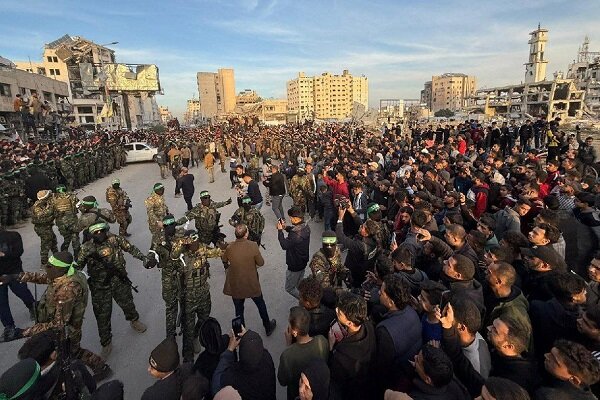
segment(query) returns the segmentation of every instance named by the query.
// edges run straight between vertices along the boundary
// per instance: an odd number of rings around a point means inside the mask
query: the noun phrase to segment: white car
[[[127,152],[127,156],[126,163],[149,161],[155,161],[157,153],[157,148],[151,146],[146,143],[140,142],[133,142],[124,144],[125,149]]]

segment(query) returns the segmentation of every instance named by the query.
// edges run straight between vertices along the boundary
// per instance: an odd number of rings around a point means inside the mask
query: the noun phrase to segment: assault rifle
[[[113,277],[117,277],[121,281],[131,288],[135,293],[139,293],[137,286],[134,286],[133,283],[128,276],[126,272],[122,270],[117,268],[113,265],[105,262],[98,254],[94,253],[91,258],[93,258],[105,267],[107,273],[105,279],[103,283],[104,285],[108,285]]]
[[[64,391],[57,397],[61,400],[78,400],[82,398],[84,385],[80,375],[72,369],[71,346],[71,340],[68,334],[68,330],[64,321],[61,321],[60,327],[57,331],[56,337],[58,342],[57,349],[61,372],[58,383],[58,387],[64,386]]]

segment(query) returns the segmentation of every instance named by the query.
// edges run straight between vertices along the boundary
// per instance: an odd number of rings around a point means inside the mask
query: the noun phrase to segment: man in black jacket
[[[269,193],[272,199],[272,208],[274,212],[277,219],[285,220],[284,210],[282,204],[283,198],[286,192],[285,183],[285,178],[283,174],[279,171],[279,166],[272,164],[271,169],[272,175],[268,179],[264,181],[264,185],[269,189]]]
[[[361,296],[346,292],[340,295],[336,309],[337,317],[337,322],[329,332],[329,341],[331,352],[329,360],[332,381],[341,394],[344,400],[365,399],[372,398],[369,386],[370,371],[373,365],[377,345],[375,333],[373,326],[367,318],[367,303]]]
[[[179,353],[177,344],[173,336],[163,340],[150,354],[148,371],[151,376],[157,380],[154,384],[145,390],[141,398],[143,400],[180,400],[184,382],[188,379],[202,379],[205,383],[203,393],[208,393],[208,382],[200,373],[192,378],[192,363],[180,365]]]
[[[331,324],[336,318],[335,312],[321,303],[323,295],[323,289],[320,282],[314,276],[308,276],[300,281],[298,286],[299,296],[299,304],[309,312],[310,318],[309,335],[313,337],[317,335],[321,335],[327,337]]]
[[[299,207],[294,206],[288,210],[288,215],[292,224],[291,228],[286,226],[284,222],[278,221],[277,227],[278,231],[278,239],[282,249],[286,251],[286,262],[287,266],[285,288],[286,291],[297,299],[299,298],[298,285],[304,275],[305,269],[310,257],[309,249],[310,241],[310,227],[304,221],[304,211]],[[287,239],[283,234],[284,229],[288,232]]]
[[[546,370],[552,377],[551,383],[538,389],[535,393],[535,399],[544,400],[562,399],[579,400],[591,400],[596,398],[589,388],[593,384],[597,383],[600,378],[600,362],[582,345],[564,340],[560,340],[555,343],[550,352],[545,355],[544,365]]]
[[[15,327],[15,323],[10,308],[8,300],[8,287],[17,296],[19,297],[30,311],[31,319],[35,319],[35,301],[26,283],[22,283],[17,280],[12,280],[5,285],[0,285],[0,320],[4,327],[4,331],[0,341],[9,341],[19,338],[21,330]],[[23,253],[23,242],[21,236],[18,232],[10,231],[5,230],[0,224],[0,275],[7,275],[18,274],[23,271],[21,257]]]
[[[176,187],[175,192],[179,194],[179,191],[183,192],[183,196],[186,203],[188,211],[193,208],[192,199],[193,195],[195,191],[194,184],[194,175],[188,173],[188,168],[183,167],[179,176],[176,182]]]
[[[252,202],[251,203],[252,207],[260,210],[262,206],[263,202],[263,198],[258,183],[254,180],[250,174],[246,173],[241,177],[247,186],[247,194],[250,198]]]

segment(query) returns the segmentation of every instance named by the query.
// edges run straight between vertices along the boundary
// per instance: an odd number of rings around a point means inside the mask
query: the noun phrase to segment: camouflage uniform
[[[149,229],[152,235],[152,242],[162,242],[162,232],[160,224],[165,216],[168,212],[168,208],[165,202],[163,195],[159,195],[154,192],[145,200],[145,206],[147,211],[148,219]]]
[[[264,229],[265,224],[265,220],[263,216],[260,211],[255,208],[250,208],[247,212],[243,207],[239,207],[234,213],[229,222],[231,226],[235,226],[241,223],[246,225],[248,229],[249,233],[248,239],[257,243],[260,245],[262,233]]]
[[[90,233],[88,232],[88,228],[93,225],[100,222],[113,223],[117,220],[114,215],[110,210],[103,208],[91,208],[86,210],[82,210],[82,214],[79,218],[77,224],[77,228],[78,232],[83,232],[83,243],[91,239]]]
[[[217,210],[217,208],[221,208],[231,203],[231,199],[226,201],[220,202],[211,201],[210,206],[205,206],[201,203],[198,204],[186,213],[185,216],[177,220],[176,224],[181,225],[193,219],[195,220],[195,228],[197,229],[199,238],[201,242],[208,245],[213,241],[215,233],[218,229],[220,214]]]
[[[100,368],[105,364],[105,360],[98,355],[86,349],[80,347],[83,320],[88,300],[88,287],[85,275],[81,272],[77,272],[71,276],[64,275],[51,281],[45,273],[33,272],[22,272],[19,276],[19,281],[40,284],[47,284],[48,286],[37,307],[38,311],[38,322],[24,332],[28,337],[52,329],[61,328],[63,324],[67,326],[69,337],[71,341],[71,349],[73,356],[79,359],[93,370]]]
[[[337,247],[333,258],[327,258],[321,249],[314,254],[309,264],[311,270],[313,275],[321,284],[322,288],[333,287],[341,287],[343,281],[348,274],[348,270],[343,264],[341,258],[341,253]]]
[[[7,196],[8,212],[8,225],[14,225],[23,218],[23,204],[21,200],[23,188],[19,178],[20,171],[16,168],[5,175],[9,183],[6,194]]]
[[[107,239],[102,243],[96,243],[91,239],[82,245],[81,250],[77,257],[78,268],[82,269],[87,265],[93,310],[97,323],[101,345],[106,346],[112,342],[111,326],[112,304],[113,298],[123,311],[128,321],[135,321],[139,319],[139,315],[135,307],[133,300],[132,288],[115,274],[112,269],[118,270],[123,276],[127,276],[126,267],[123,251],[129,252],[135,259],[146,261],[145,257],[138,248],[119,236],[108,233]]]
[[[77,213],[78,215],[77,204],[79,200],[75,194],[71,192],[66,192],[64,193],[57,193],[53,195],[53,203],[55,210],[55,221],[59,231],[64,240],[60,247],[61,251],[67,251],[70,245],[72,244],[74,254],[77,255],[80,248],[80,243]]]
[[[66,155],[61,161],[59,167],[60,172],[66,181],[66,185],[68,190],[74,190],[75,177],[73,169],[73,165],[71,161],[71,155]]]
[[[167,337],[176,335],[176,328],[178,308],[181,292],[181,282],[180,277],[183,267],[182,258],[171,259],[171,252],[173,248],[173,243],[182,239],[177,237],[169,240],[166,239],[159,243],[153,243],[152,248],[157,254],[159,258],[158,265],[161,270],[162,296],[165,303],[166,333]]]
[[[306,175],[294,175],[291,179],[289,187],[289,193],[293,200],[293,205],[301,208],[305,213],[306,209],[306,193],[310,193],[311,191],[310,181]]]
[[[9,218],[9,213],[8,215],[9,207],[9,197],[8,193],[10,184],[6,178],[4,173],[0,178],[0,225],[5,226],[10,225],[8,224]]]
[[[127,230],[132,221],[132,217],[129,211],[130,201],[126,192],[120,187],[116,189],[111,186],[106,189],[106,200],[111,206],[114,215],[119,226],[119,234],[123,236],[128,235]]]
[[[177,259],[183,254],[185,262],[182,263],[183,283],[184,298],[183,331],[183,349],[182,351],[184,362],[188,362],[193,361],[194,352],[193,343],[196,333],[196,323],[199,325],[210,316],[211,307],[210,288],[208,281],[210,276],[209,269],[208,258],[217,258],[222,256],[222,250],[218,248],[209,248],[200,243],[199,248],[195,251],[190,250],[185,246],[193,241],[189,238],[183,238],[173,243],[173,249],[171,253],[171,259]]]
[[[32,210],[32,222],[34,225],[34,231],[39,236],[41,241],[40,248],[40,254],[41,264],[44,265],[47,263],[49,252],[58,252],[57,239],[53,229],[53,224],[55,217],[55,210],[52,197],[41,200],[37,200],[34,204]]]

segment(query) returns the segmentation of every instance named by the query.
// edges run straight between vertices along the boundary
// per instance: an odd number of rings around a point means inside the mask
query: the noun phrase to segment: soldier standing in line
[[[75,177],[73,169],[73,165],[71,160],[72,156],[68,153],[60,162],[59,168],[60,172],[65,179],[68,190],[74,190],[74,183]]]
[[[60,329],[66,325],[71,343],[71,353],[93,370],[95,380],[99,381],[108,378],[113,372],[102,357],[80,346],[82,334],[82,326],[88,299],[88,286],[86,276],[81,272],[76,270],[72,255],[68,252],[62,251],[56,253],[49,258],[45,273],[37,272],[22,272],[17,275],[3,275],[0,279],[0,284],[5,284],[14,279],[20,282],[29,282],[48,285],[47,289],[41,298],[37,308],[38,323],[22,332],[23,336],[28,337],[52,329]]]
[[[196,334],[195,326],[200,326],[210,315],[211,308],[210,287],[208,280],[210,276],[208,258],[220,258],[223,251],[219,248],[210,248],[201,243],[199,236],[195,233],[174,243],[171,255],[172,259],[184,258],[181,281],[183,304],[182,326],[183,334],[183,347],[182,351],[184,362],[192,362],[194,355],[194,341]],[[220,242],[220,246],[226,247],[226,243]]]
[[[332,231],[325,231],[322,235],[322,247],[313,256],[309,264],[312,274],[319,282],[323,288],[341,288],[345,279],[348,274],[348,270],[343,264],[341,258],[341,253],[337,245],[336,233]]]
[[[105,208],[100,208],[95,197],[93,196],[85,196],[81,202],[80,209],[82,214],[79,218],[77,225],[78,232],[83,232],[83,242],[90,240],[91,236],[88,230],[89,227],[100,222],[114,223],[116,219],[112,211]]]
[[[51,250],[53,253],[58,252],[57,239],[53,229],[54,220],[56,215],[50,190],[42,190],[37,193],[37,199],[32,208],[32,222],[34,225],[34,231],[39,236],[41,241],[40,248],[40,254],[41,266],[47,265],[48,255]]]
[[[210,153],[208,149],[206,149],[206,154],[204,158],[204,164],[207,171],[209,175],[209,183],[213,183],[214,181],[214,165],[215,161],[214,154]]]
[[[148,259],[138,248],[130,243],[124,238],[110,233],[108,224],[101,222],[88,227],[93,239],[84,243],[77,258],[77,268],[82,269],[87,266],[88,270],[93,310],[97,323],[102,349],[102,357],[106,359],[112,350],[112,339],[111,326],[112,304],[113,299],[123,311],[132,328],[141,334],[148,328],[139,320],[139,315],[135,307],[133,300],[132,288],[136,290],[127,275],[126,266],[123,251],[127,252],[137,259],[143,261],[145,266]]]
[[[248,229],[248,239],[255,242],[260,246],[262,233],[264,229],[265,223],[264,217],[259,210],[251,206],[251,197],[246,196],[241,199],[242,206],[237,209],[229,221],[229,224],[234,227],[240,224],[245,224]]]
[[[306,212],[306,196],[311,193],[311,185],[309,180],[305,173],[305,169],[303,167],[299,167],[296,174],[291,178],[289,188],[289,193],[293,200],[294,206],[298,207],[303,211],[301,212]]]
[[[77,205],[80,201],[73,192],[68,192],[66,186],[61,184],[56,187],[56,193],[53,197],[53,202],[55,210],[55,222],[61,235],[63,236],[63,242],[60,247],[61,251],[68,251],[70,245],[72,244],[75,257],[78,253],[80,248],[80,242],[78,226],[78,212]]]
[[[0,174],[0,226],[5,226],[9,225],[9,199],[8,192],[10,185],[9,181],[6,178],[7,173]]]
[[[149,228],[152,236],[152,243],[162,241],[162,221],[169,211],[164,199],[164,185],[161,183],[156,183],[153,187],[153,192],[145,201],[145,206],[147,211]]]
[[[179,218],[176,222],[177,225],[182,225],[193,219],[195,220],[195,227],[201,242],[206,245],[217,242],[216,237],[219,233],[219,227],[220,213],[216,210],[232,203],[231,198],[223,202],[216,202],[212,201],[209,192],[205,190],[200,192],[200,196],[201,202],[188,211],[183,217]]]
[[[126,231],[132,221],[132,217],[129,211],[131,207],[131,202],[127,194],[120,186],[120,179],[112,179],[112,185],[106,189],[106,200],[111,206],[114,215],[119,226],[119,236],[128,237],[132,235]]]

